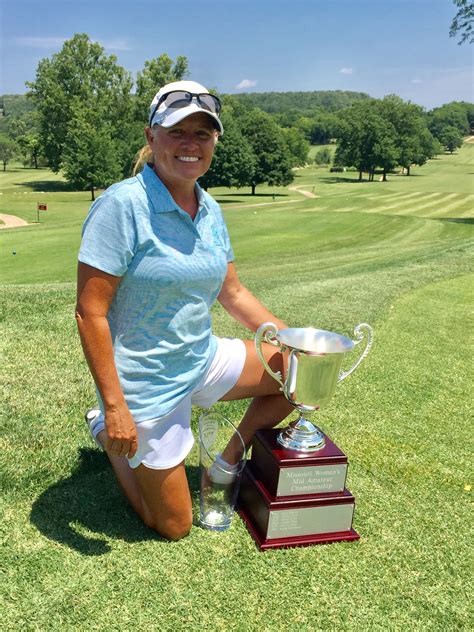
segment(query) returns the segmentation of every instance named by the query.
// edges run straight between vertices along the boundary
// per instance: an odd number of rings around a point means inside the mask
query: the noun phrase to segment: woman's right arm
[[[112,340],[109,325],[106,317],[112,300],[122,278],[103,272],[89,265],[79,262],[78,267],[77,292],[76,319],[84,353],[96,385],[101,395],[105,409],[105,421],[107,437],[105,445],[106,450],[114,455],[133,457],[137,449],[137,435],[134,421],[124,398],[114,360]]]

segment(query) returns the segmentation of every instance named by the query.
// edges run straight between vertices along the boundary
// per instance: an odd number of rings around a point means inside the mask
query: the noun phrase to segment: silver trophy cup
[[[299,418],[280,433],[277,441],[286,448],[302,452],[311,452],[323,448],[325,444],[324,434],[311,422],[303,417],[303,413],[317,410],[326,405],[334,394],[337,384],[351,374],[368,354],[373,342],[373,332],[371,327],[363,322],[354,328],[355,341],[337,333],[311,328],[291,328],[280,330],[272,322],[265,322],[257,329],[255,340],[257,353],[266,370],[281,386],[281,390],[287,399],[300,413]],[[289,351],[286,375],[284,379],[280,371],[274,372],[265,360],[261,346],[263,340],[276,347],[282,352]],[[358,359],[348,371],[340,371],[344,355],[365,339],[366,343],[364,350]]]

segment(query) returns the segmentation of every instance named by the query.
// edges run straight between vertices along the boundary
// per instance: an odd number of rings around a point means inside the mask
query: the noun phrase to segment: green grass
[[[357,173],[334,174],[312,167],[298,171],[295,185],[313,189],[318,199],[309,199],[295,191],[259,188],[254,199],[247,191],[211,191],[223,204],[242,279],[270,308],[294,325],[324,327],[350,335],[355,324],[366,321],[374,325],[375,347],[360,369],[339,387],[334,400],[315,418],[349,457],[348,487],[356,497],[355,527],[361,535],[360,542],[258,552],[239,517],[227,533],[216,534],[194,527],[190,535],[177,543],[167,543],[142,526],[123,499],[103,455],[94,448],[82,420],[82,412],[94,401],[93,388],[80,349],[73,318],[75,262],[81,226],[89,205],[88,194],[62,190],[57,176],[23,169],[0,175],[0,211],[35,221],[37,200],[50,205],[39,226],[0,230],[1,352],[0,377],[3,387],[0,440],[3,500],[2,539],[5,544],[2,559],[3,628],[7,630],[236,630],[472,630],[469,581],[472,559],[469,543],[472,434],[470,430],[472,367],[472,189],[473,145],[465,145],[459,152],[414,169],[412,177],[389,176],[389,182],[357,183]],[[219,308],[214,309],[215,332],[226,335],[245,333]],[[197,510],[198,458],[194,448],[188,462],[188,472]],[[218,406],[235,422],[244,411],[244,401]],[[43,187],[41,197],[27,192]]]

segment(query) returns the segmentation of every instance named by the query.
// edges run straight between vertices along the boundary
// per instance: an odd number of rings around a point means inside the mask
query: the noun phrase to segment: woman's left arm
[[[229,263],[226,276],[220,292],[218,296],[218,300],[227,312],[234,318],[244,326],[255,332],[260,325],[264,322],[271,321],[280,329],[287,328],[287,325],[273,314],[241,283],[233,263]]]

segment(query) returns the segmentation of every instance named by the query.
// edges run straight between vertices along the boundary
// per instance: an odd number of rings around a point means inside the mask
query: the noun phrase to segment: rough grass
[[[81,354],[73,320],[75,259],[81,223],[88,206],[87,194],[58,191],[51,194],[51,208],[42,225],[0,232],[1,300],[0,375],[3,391],[0,438],[2,454],[2,627],[7,630],[121,630],[129,628],[157,630],[471,630],[473,622],[469,603],[471,554],[469,544],[472,439],[470,430],[472,367],[472,228],[466,176],[472,169],[472,147],[463,147],[459,154],[426,164],[417,178],[392,177],[388,183],[327,182],[329,174],[350,179],[357,174],[331,174],[310,168],[298,172],[298,183],[314,187],[318,200],[283,190],[253,199],[240,191],[216,191],[217,197],[234,201],[224,206],[242,278],[271,308],[294,325],[324,327],[350,335],[357,322],[370,321],[377,335],[373,350],[360,369],[339,387],[335,398],[316,420],[349,456],[348,488],[356,495],[355,527],[361,535],[360,542],[258,552],[239,517],[225,534],[214,534],[195,527],[187,538],[177,543],[166,543],[142,526],[123,500],[103,455],[95,449],[82,422],[82,412],[93,400],[93,388]],[[221,334],[244,333],[218,307],[214,311],[215,330]],[[427,205],[437,201],[436,193],[460,195],[459,205],[441,213]],[[198,462],[196,448],[187,462],[190,484],[197,504]],[[219,406],[232,419],[237,421],[244,409],[244,401]],[[16,202],[7,185],[2,200],[21,216],[22,200]],[[247,203],[288,202],[272,206],[245,207]],[[31,182],[36,174],[28,172],[24,178]],[[405,197],[405,205],[392,205]]]

